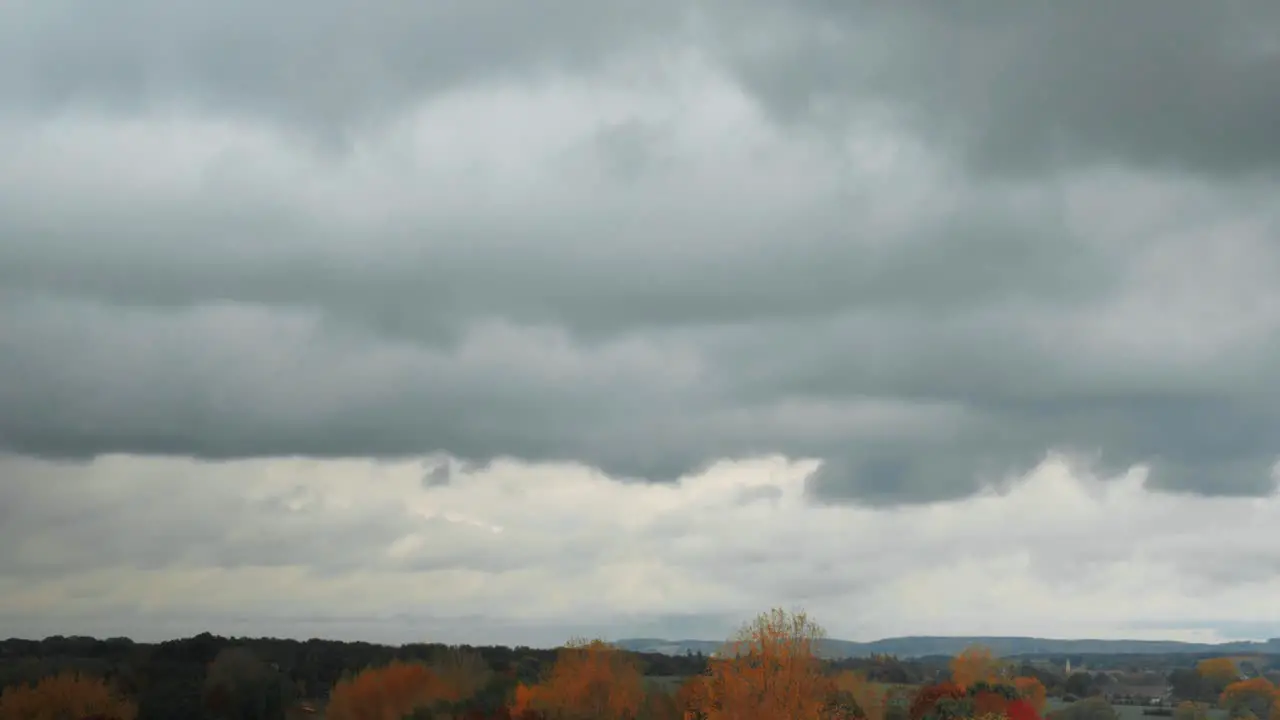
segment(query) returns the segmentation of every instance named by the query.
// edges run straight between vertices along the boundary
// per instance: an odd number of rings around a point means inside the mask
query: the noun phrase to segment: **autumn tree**
[[[1030,677],[1016,677],[1013,683],[1022,698],[1026,699],[1033,709],[1038,713],[1043,713],[1047,703],[1047,691],[1044,685],[1038,678]]]
[[[1007,673],[1006,664],[994,657],[990,649],[979,645],[974,645],[967,648],[950,660],[950,668],[953,682],[962,687],[968,687],[979,682],[996,682],[1006,677]]]
[[[534,706],[541,703],[542,699],[536,685],[532,685],[521,683],[514,688],[513,696],[510,705],[510,714],[513,716],[519,716],[528,712],[536,712]]]
[[[489,685],[493,677],[492,670],[480,655],[472,650],[453,647],[437,653],[429,667],[436,681],[437,696],[436,703],[445,706],[457,706],[473,698]]]
[[[421,708],[430,706],[443,695],[441,684],[428,667],[420,663],[394,662],[384,667],[368,669],[349,679],[339,681],[330,694],[325,716],[330,720],[400,720]]]
[[[697,720],[704,720],[711,701],[708,679],[705,675],[695,675],[684,680],[675,693],[675,698],[677,706],[685,716]]]
[[[1041,720],[1041,716],[1040,712],[1036,710],[1028,700],[1020,698],[1014,700],[1009,703],[1003,716],[1007,720]]]
[[[990,683],[984,680],[980,680],[965,688],[953,682],[945,682],[920,688],[911,703],[909,713],[910,720],[1039,720],[1041,714],[1017,686],[1006,683]]]
[[[112,720],[135,720],[138,711],[134,703],[117,694],[111,686],[101,679],[70,672],[47,677],[32,685],[9,686],[0,695],[0,720],[57,720],[98,716]]]
[[[927,717],[934,715],[936,710],[940,706],[944,707],[957,704],[968,696],[964,688],[953,682],[943,682],[921,687],[916,693],[911,702],[908,710],[910,720],[923,720]]]
[[[1280,719],[1280,697],[1275,686],[1265,678],[1258,677],[1234,682],[1226,686],[1220,697],[1220,705],[1228,711],[1231,717],[1243,717],[1252,716],[1261,720],[1266,720],[1273,716]]]
[[[985,681],[979,681],[970,686],[969,697],[972,703],[972,710],[974,718],[983,717],[995,717],[1000,718],[1007,717],[1009,704],[1014,698],[1015,693],[1003,693],[985,687]]]
[[[560,649],[555,662],[543,679],[535,685],[518,685],[512,705],[512,715],[533,711],[551,720],[606,720],[614,718],[636,718],[645,699],[643,674],[635,658],[600,640],[587,641],[573,640]]]
[[[817,647],[824,634],[823,630],[804,613],[791,613],[775,608],[746,623],[710,663],[706,679],[706,705],[702,710],[710,720],[748,718],[761,720],[809,718],[818,717],[832,695],[833,688],[817,655]]]
[[[878,685],[867,680],[864,674],[846,670],[832,678],[832,688],[839,703],[849,705],[855,710],[854,715],[865,720],[884,720],[887,703],[887,693]]]
[[[684,720],[684,711],[674,694],[663,689],[653,688],[646,692],[638,717],[644,720]]]
[[[1227,686],[1237,681],[1240,675],[1239,670],[1234,661],[1227,657],[1219,657],[1202,660],[1196,665],[1196,670],[1206,684],[1207,688],[1214,696],[1218,696],[1225,690]]]

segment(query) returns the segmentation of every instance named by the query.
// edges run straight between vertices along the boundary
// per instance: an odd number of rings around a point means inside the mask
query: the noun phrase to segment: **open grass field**
[[[889,696],[890,693],[898,692],[908,698],[913,697],[920,685],[910,684],[882,683],[874,683],[876,688],[882,695]]]
[[[673,692],[686,680],[686,676],[658,676],[646,676],[645,679],[651,688],[666,691]]]
[[[685,681],[686,677],[682,676],[646,676],[645,681],[653,688],[669,691],[673,691],[679,687],[679,685]],[[918,686],[909,684],[898,684],[876,683],[877,690],[883,693],[896,689],[903,688],[909,693],[914,693]]]
[[[1144,707],[1131,705],[1113,705],[1120,720],[1168,720],[1168,717],[1143,715]],[[1046,705],[1046,713],[1066,707],[1073,703],[1067,703],[1058,698],[1049,698]],[[1227,720],[1227,711],[1220,708],[1209,708],[1208,713],[1209,720]]]

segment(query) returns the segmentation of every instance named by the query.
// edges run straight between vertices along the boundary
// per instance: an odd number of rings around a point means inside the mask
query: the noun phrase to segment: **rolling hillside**
[[[934,655],[953,655],[973,644],[985,645],[1001,656],[1056,654],[1166,654],[1183,653],[1280,654],[1280,637],[1263,642],[1237,642],[1218,644],[1189,643],[1174,641],[1114,640],[1083,639],[1072,640],[1025,637],[997,637],[975,636],[961,637],[923,636],[890,638],[868,642],[858,642],[834,639],[824,641],[821,652],[826,657],[856,657],[874,654],[889,654],[904,658]],[[671,654],[697,653],[710,654],[721,648],[722,642],[701,640],[672,640],[652,638],[630,638],[616,641],[619,646],[632,651]]]

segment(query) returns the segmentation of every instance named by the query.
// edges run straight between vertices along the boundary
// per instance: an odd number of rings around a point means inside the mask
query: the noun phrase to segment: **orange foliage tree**
[[[19,720],[59,720],[66,718],[104,717],[113,720],[135,720],[137,713],[136,705],[116,693],[110,685],[100,679],[75,673],[61,673],[42,679],[34,685],[11,686],[0,693],[0,718]]]
[[[493,674],[491,669],[480,655],[473,651],[460,648],[450,648],[437,655],[429,667],[437,682],[435,700],[447,703],[460,703],[474,697],[491,681]]]
[[[1040,714],[1015,686],[1004,683],[989,683],[982,679],[965,689],[953,682],[947,682],[924,686],[918,690],[908,710],[910,720],[1039,720]]]
[[[887,703],[887,694],[880,686],[867,680],[864,674],[846,670],[832,678],[832,688],[838,701],[848,699],[865,720],[883,720]]]
[[[384,667],[365,670],[352,678],[340,681],[332,690],[325,716],[331,720],[400,720],[420,708],[428,707],[447,696],[447,692],[435,674],[425,664],[394,662]]]
[[[1275,686],[1265,678],[1258,677],[1234,682],[1226,686],[1220,697],[1220,704],[1236,715],[1250,714],[1261,720],[1270,719],[1280,720],[1280,697]]]
[[[542,681],[534,685],[517,686],[511,710],[513,715],[534,712],[551,720],[601,720],[636,717],[645,701],[643,673],[635,658],[600,640],[589,641],[572,640],[558,652],[556,661]]]
[[[1226,687],[1239,679],[1239,670],[1236,664],[1230,657],[1219,657],[1202,660],[1196,665],[1196,671],[1206,682],[1214,693],[1222,693]]]
[[[638,716],[644,720],[683,720],[685,716],[684,711],[673,693],[663,688],[651,688],[645,694],[645,698]]]
[[[937,707],[941,705],[952,704],[957,704],[968,696],[966,690],[953,682],[942,682],[931,685],[925,685],[917,690],[908,708],[908,717],[912,720],[921,720],[934,714]]]
[[[686,679],[678,688],[675,695],[677,707],[687,716],[696,716],[704,713],[705,709],[710,707],[710,696],[706,676],[696,675]]]
[[[1032,677],[1016,677],[1013,682],[1021,697],[1025,699],[1038,714],[1044,714],[1047,702],[1047,692],[1045,687],[1039,679]]]
[[[817,654],[817,645],[825,633],[804,613],[791,613],[775,608],[746,624],[710,664],[705,678],[704,705],[697,711],[710,720],[748,718],[755,720],[788,720],[819,717],[832,696],[833,686],[826,676]]]
[[[979,682],[995,683],[1004,678],[1006,674],[1005,665],[993,656],[990,649],[979,645],[974,645],[967,648],[950,660],[950,667],[953,682],[963,688],[967,688]]]
[[[540,704],[541,699],[534,685],[527,685],[522,683],[515,687],[510,707],[510,714],[515,717],[523,715],[537,712],[534,708],[535,705]]]
[[[974,717],[979,718],[991,716],[1000,717],[1006,717],[1011,699],[992,689],[972,689],[970,693]]]

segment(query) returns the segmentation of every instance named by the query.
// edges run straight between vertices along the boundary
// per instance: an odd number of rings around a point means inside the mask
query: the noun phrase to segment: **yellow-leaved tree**
[[[1203,659],[1197,663],[1196,671],[1215,695],[1223,692],[1227,686],[1239,680],[1240,676],[1239,670],[1236,664],[1231,658],[1225,657]]]
[[[491,669],[480,654],[473,650],[461,648],[449,648],[437,654],[429,667],[437,682],[437,695],[436,700],[448,703],[458,703],[471,699],[489,683],[493,674]]]
[[[887,693],[882,687],[875,683],[868,681],[863,673],[852,671],[846,671],[838,674],[832,680],[832,684],[836,697],[837,702],[844,699],[851,700],[861,712],[864,720],[884,720],[887,703]]]
[[[700,692],[694,693],[704,705],[695,711],[711,720],[735,720],[743,717],[758,720],[792,720],[818,717],[833,695],[833,683],[826,676],[818,655],[818,644],[824,636],[823,630],[804,613],[774,609],[745,624],[740,630],[711,661]]]
[[[645,700],[643,673],[634,656],[600,640],[587,641],[573,640],[559,650],[556,661],[544,678],[538,684],[517,686],[511,708],[513,716],[532,709],[550,720],[610,720],[636,717]]]
[[[1008,677],[1007,664],[994,657],[990,649],[980,645],[971,645],[951,659],[950,666],[952,681],[963,688],[967,688],[979,682],[993,683]]]
[[[8,687],[0,695],[0,718],[27,720],[60,720],[67,718],[103,717],[112,720],[135,720],[138,708],[132,702],[117,694],[109,684],[100,679],[77,673],[66,672],[44,678],[35,684]]]

